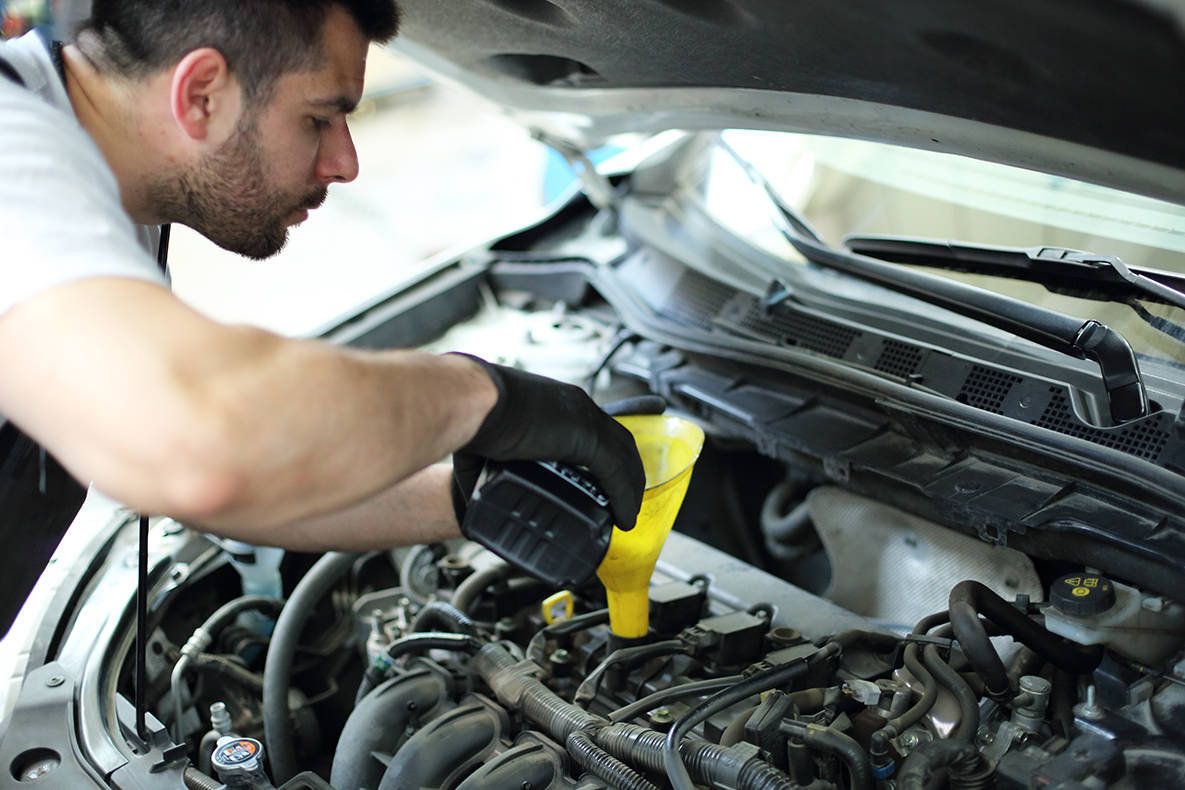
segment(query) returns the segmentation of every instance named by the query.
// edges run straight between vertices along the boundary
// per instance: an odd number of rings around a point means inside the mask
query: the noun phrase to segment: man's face
[[[351,182],[358,174],[357,157],[345,119],[361,98],[368,42],[345,11],[334,5],[327,15],[322,42],[325,59],[323,67],[315,72],[286,74],[279,79],[269,102],[263,108],[245,109],[233,136],[180,180],[187,211],[186,223],[221,247],[257,260],[272,256],[285,245],[289,227],[303,221],[326,197],[328,184]]]

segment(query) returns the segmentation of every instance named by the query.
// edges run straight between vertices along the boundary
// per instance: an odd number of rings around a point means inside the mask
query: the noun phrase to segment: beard
[[[276,254],[285,246],[288,236],[288,219],[296,210],[317,208],[324,202],[328,190],[324,185],[301,192],[287,191],[269,185],[266,175],[256,118],[246,112],[234,133],[219,149],[195,166],[187,169],[158,190],[154,198],[161,214],[192,228],[222,248],[255,260],[262,260]]]

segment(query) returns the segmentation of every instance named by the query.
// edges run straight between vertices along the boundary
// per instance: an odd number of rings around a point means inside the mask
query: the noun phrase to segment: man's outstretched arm
[[[351,551],[380,550],[396,546],[435,542],[461,537],[450,495],[451,465],[443,463],[432,465],[412,475],[389,488],[359,503],[338,511],[295,521],[277,528],[285,546],[297,550],[315,552],[329,549]]]
[[[0,318],[0,411],[41,442],[80,480],[92,480],[100,490],[144,512],[163,513],[253,542],[287,543],[278,526],[358,504],[442,458],[471,439],[496,401],[498,391],[479,364],[460,356],[439,357],[411,352],[359,352],[317,342],[286,339],[254,328],[221,326],[190,309],[163,288],[134,280],[90,279],[59,286],[19,305]]]

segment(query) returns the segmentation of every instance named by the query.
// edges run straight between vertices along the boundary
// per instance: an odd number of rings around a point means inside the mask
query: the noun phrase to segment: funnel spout
[[[596,572],[606,587],[612,633],[625,638],[638,638],[648,634],[648,587],[657,560],[684,498],[695,462],[703,446],[704,432],[694,423],[671,416],[629,416],[617,418],[634,435],[646,473],[646,489],[635,527],[627,532],[614,527],[608,552]]]

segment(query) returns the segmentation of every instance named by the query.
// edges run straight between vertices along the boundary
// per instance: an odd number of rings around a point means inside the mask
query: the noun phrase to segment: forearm
[[[0,410],[42,443],[77,476],[134,508],[223,529],[265,528],[342,509],[367,499],[444,456],[471,437],[498,396],[487,376],[469,360],[404,352],[368,353],[338,349],[318,342],[286,340],[258,330],[217,325],[190,310],[161,288],[131,281],[95,280],[63,286],[23,304],[0,319]]]
[[[404,352],[370,353],[328,348],[321,344],[282,341],[283,348],[264,356],[274,362],[274,369],[245,373],[238,398],[257,398],[223,429],[223,445],[233,454],[226,465],[241,469],[249,484],[204,522],[211,525],[272,525],[338,510],[371,497],[447,455],[473,434],[493,399],[486,377],[465,359]],[[250,441],[242,441],[243,429],[253,433]]]
[[[212,530],[220,534],[257,545],[274,545],[298,551],[323,551],[328,549],[351,551],[380,550],[401,546],[435,542],[460,537],[450,498],[451,468],[448,464],[434,464],[364,501],[341,510],[268,528],[233,528]]]

